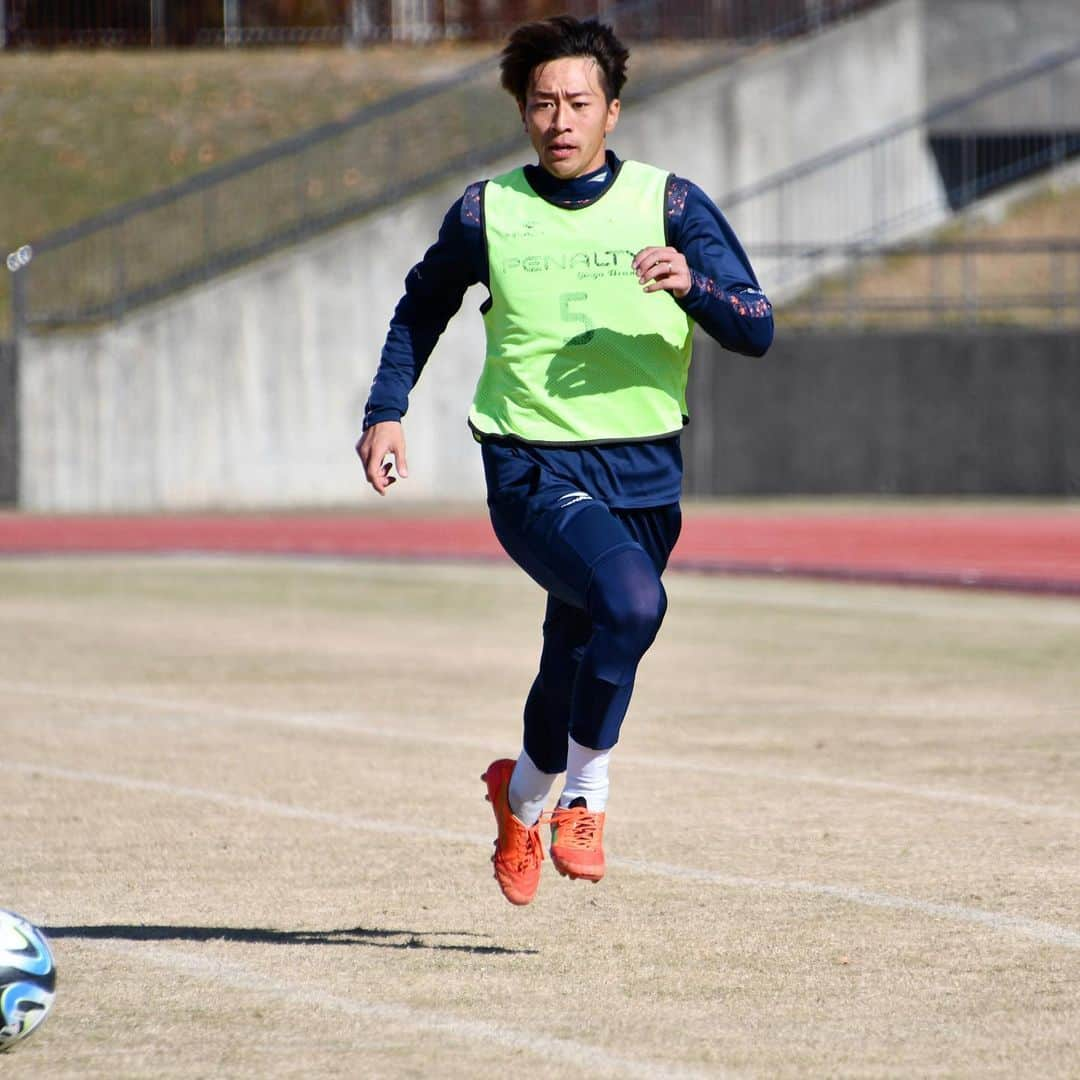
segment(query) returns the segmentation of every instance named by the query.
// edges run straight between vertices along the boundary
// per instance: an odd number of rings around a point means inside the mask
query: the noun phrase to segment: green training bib
[[[488,181],[484,190],[484,223],[488,254],[491,301],[484,315],[487,338],[486,358],[468,420],[477,435],[504,435],[543,445],[654,439],[681,431],[686,415],[686,388],[692,341],[692,322],[666,291],[645,295],[630,262],[643,247],[665,245],[664,215],[667,174],[648,165],[626,160],[611,187],[593,204],[577,209],[559,209],[535,193],[519,168]]]

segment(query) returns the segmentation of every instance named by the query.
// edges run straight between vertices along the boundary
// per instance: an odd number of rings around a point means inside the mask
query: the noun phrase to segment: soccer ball
[[[54,1001],[55,967],[49,945],[40,930],[18,915],[0,908],[0,1052],[5,1051],[34,1031],[46,1017]]]

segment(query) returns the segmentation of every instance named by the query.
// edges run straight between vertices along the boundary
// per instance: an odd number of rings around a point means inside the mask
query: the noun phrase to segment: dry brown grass
[[[843,306],[850,304],[856,314],[862,306],[901,301],[912,305],[912,310],[856,316],[860,321],[889,326],[920,326],[965,322],[976,318],[998,324],[1015,324],[1076,326],[1080,321],[1080,308],[1075,299],[1080,292],[1080,252],[1033,251],[998,253],[952,253],[940,255],[901,255],[869,261],[852,278],[845,272],[815,287],[809,295],[785,308],[781,317],[788,322],[819,321],[813,305],[823,299],[842,308],[830,318],[842,324],[847,318]],[[1015,204],[998,220],[972,213],[940,231],[940,239],[945,242],[980,241],[1068,240],[1080,238],[1080,188],[1059,192],[1043,192]],[[927,300],[948,300],[957,310],[939,315],[924,306]],[[1047,302],[1060,298],[1065,304],[1059,311],[1049,310]],[[1022,297],[1035,302],[1013,306]]]
[[[0,564],[0,685],[6,848],[1,902],[51,928],[61,978],[54,1016],[0,1065],[9,1077],[254,1077],[667,1075],[834,1076],[1069,1076],[1080,1053],[1080,735],[1080,610],[1074,601],[672,576],[669,620],[648,659],[613,767],[608,879],[596,887],[560,880],[548,864],[536,903],[516,910],[499,897],[487,860],[491,826],[478,775],[491,757],[516,750],[520,705],[534,666],[542,596],[517,571],[283,561],[11,560]]]

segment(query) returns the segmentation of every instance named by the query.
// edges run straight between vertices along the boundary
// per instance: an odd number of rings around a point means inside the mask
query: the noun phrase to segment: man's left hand
[[[690,290],[692,281],[689,267],[684,256],[672,247],[647,247],[638,253],[633,260],[632,265],[646,293],[664,290],[672,292],[675,297],[684,298]]]

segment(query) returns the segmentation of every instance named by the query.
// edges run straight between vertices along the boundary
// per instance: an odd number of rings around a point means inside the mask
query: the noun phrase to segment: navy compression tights
[[[566,769],[568,731],[577,743],[600,751],[614,746],[631,697],[638,664],[656,637],[667,608],[666,595],[654,562],[641,547],[623,548],[601,559],[594,567],[584,610],[550,596],[543,629],[544,641],[539,672],[531,689],[524,711],[524,747],[537,767],[544,772],[559,773]]]

